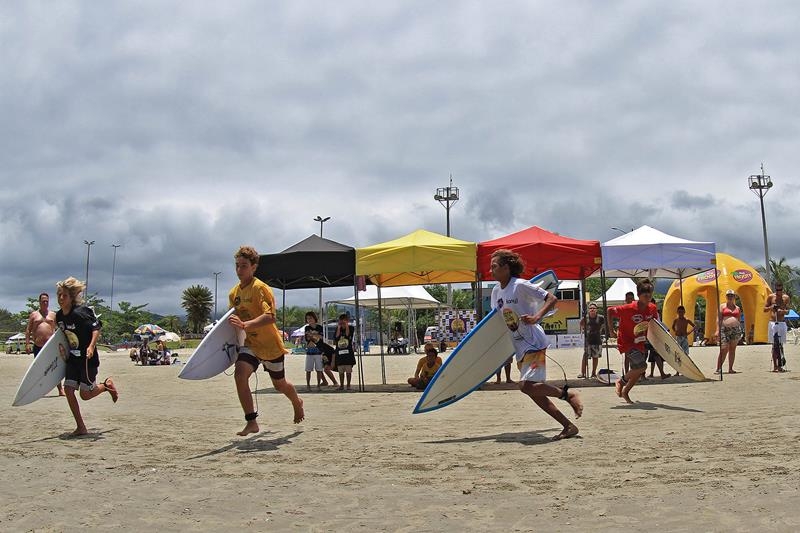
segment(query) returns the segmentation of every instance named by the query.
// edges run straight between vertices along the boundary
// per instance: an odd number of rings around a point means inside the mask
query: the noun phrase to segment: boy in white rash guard
[[[566,384],[562,390],[546,383],[546,350],[548,343],[546,335],[539,322],[555,305],[558,300],[555,296],[525,280],[519,278],[524,270],[524,265],[519,255],[512,251],[500,249],[492,254],[491,271],[494,278],[499,283],[492,289],[491,306],[502,314],[509,329],[515,349],[517,364],[521,373],[520,382],[520,390],[531,398],[539,407],[562,425],[563,429],[553,440],[559,440],[572,437],[578,434],[579,430],[554,404],[549,397],[556,397],[566,401],[571,405],[578,419],[581,415],[584,407],[577,393],[569,390]]]

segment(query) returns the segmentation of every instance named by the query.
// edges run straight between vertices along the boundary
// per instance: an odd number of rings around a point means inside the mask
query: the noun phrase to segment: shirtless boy
[[[779,346],[775,347],[772,352],[773,366],[773,372],[784,372],[785,359],[782,356],[782,348],[786,341],[787,335],[787,326],[785,320],[785,316],[789,309],[790,305],[790,299],[789,295],[783,292],[783,286],[781,282],[776,282],[775,287],[775,292],[768,296],[764,308],[764,312],[770,313],[769,332],[769,341],[773,343],[777,334]]]
[[[47,341],[54,333],[56,326],[56,312],[49,310],[49,294],[44,292],[39,295],[39,310],[30,313],[25,335],[25,341],[26,353],[30,351],[31,345],[31,337],[33,340],[33,354],[35,358]],[[64,396],[63,384],[60,381],[57,385],[59,396]]]

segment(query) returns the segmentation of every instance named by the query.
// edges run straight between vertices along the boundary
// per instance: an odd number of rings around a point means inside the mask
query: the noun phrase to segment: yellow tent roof
[[[418,230],[400,238],[366,247],[356,249],[356,274],[368,276],[373,283],[380,286],[393,286],[471,282],[476,280],[477,244],[448,237],[424,230]]]

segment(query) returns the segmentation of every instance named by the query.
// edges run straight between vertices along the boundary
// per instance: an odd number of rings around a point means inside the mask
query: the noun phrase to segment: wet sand
[[[113,375],[122,395],[115,405],[107,394],[81,404],[90,436],[67,438],[75,426],[65,400],[52,395],[25,407],[9,407],[17,386],[30,360],[25,356],[0,355],[0,529],[8,531],[62,531],[75,528],[161,531],[282,530],[325,531],[525,531],[538,530],[795,531],[800,529],[800,414],[800,346],[788,345],[788,374],[770,373],[769,346],[740,346],[736,365],[741,374],[723,376],[725,381],[691,382],[684,378],[656,379],[632,390],[633,406],[624,405],[611,388],[577,378],[581,351],[574,349],[549,351],[563,365],[586,405],[579,437],[559,442],[549,441],[561,428],[511,385],[489,385],[453,406],[424,415],[410,414],[420,394],[403,383],[414,369],[418,355],[385,356],[388,385],[381,385],[380,357],[364,357],[367,392],[305,392],[304,356],[289,356],[287,370],[305,402],[306,421],[293,425],[291,403],[273,390],[266,375],[259,372],[258,395],[260,433],[242,438],[235,435],[245,424],[231,375],[200,382],[177,380],[179,367],[141,367],[133,365],[125,352],[101,353],[100,378]],[[709,376],[714,366],[716,348],[693,348],[692,357]],[[560,368],[548,361],[548,374],[554,385],[562,385]],[[619,354],[612,350],[612,368],[621,369]],[[556,403],[567,414],[569,405]]]

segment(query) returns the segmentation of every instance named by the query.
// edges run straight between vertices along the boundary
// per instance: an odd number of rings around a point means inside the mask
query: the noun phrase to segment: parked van
[[[440,329],[436,326],[430,326],[426,328],[423,339],[423,342],[436,342],[438,339],[438,331]]]

